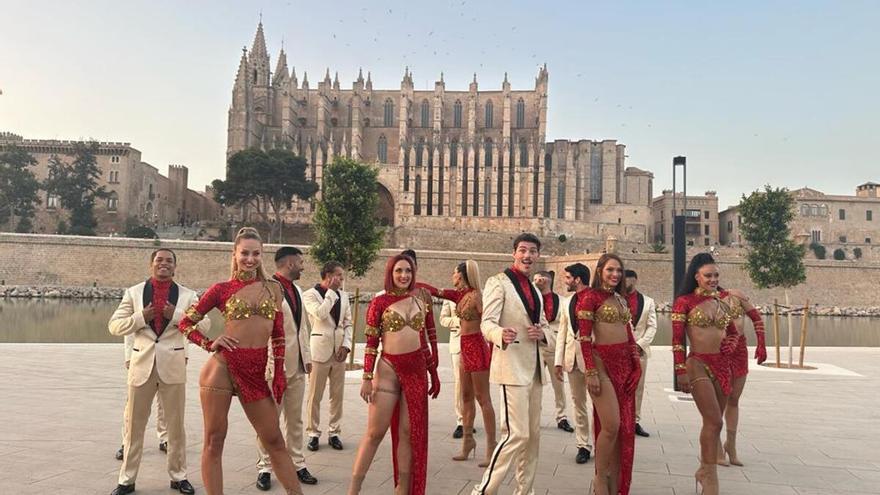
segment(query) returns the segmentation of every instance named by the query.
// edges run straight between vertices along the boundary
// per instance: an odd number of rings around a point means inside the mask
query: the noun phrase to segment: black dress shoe
[[[311,451],[318,451],[319,447],[319,437],[311,437],[307,445],[307,448]]]
[[[271,473],[267,472],[262,472],[264,473],[259,473],[257,478],[256,485],[257,488],[262,491],[266,491],[270,490],[271,486]]]
[[[341,441],[338,436],[334,435],[329,437],[328,442],[328,443],[333,449],[338,450],[343,450],[343,445]]]
[[[124,445],[119,448],[119,449],[115,454],[115,458],[120,461],[123,460],[124,456]]]
[[[579,448],[576,457],[576,464],[585,464],[590,460],[591,454],[590,450],[586,448]]]
[[[565,418],[564,418],[557,422],[557,427],[560,429],[570,433],[575,431],[574,430],[574,429]]]
[[[306,469],[308,468],[303,468],[297,471],[297,475],[301,483],[306,484],[312,485],[317,484],[318,480]]]
[[[159,450],[165,453],[167,453],[167,442],[160,442],[159,445]]]
[[[463,426],[458,424],[453,433],[453,438],[456,439],[461,439],[463,436]]]
[[[170,488],[178,491],[183,494],[191,495],[195,493],[195,489],[188,480],[184,479],[179,481],[170,481]]]
[[[111,493],[111,495],[126,495],[135,492],[135,484],[129,485],[125,485],[119,484]]]
[[[636,423],[635,428],[635,434],[642,437],[650,437],[650,434],[643,429],[640,425],[640,424]]]

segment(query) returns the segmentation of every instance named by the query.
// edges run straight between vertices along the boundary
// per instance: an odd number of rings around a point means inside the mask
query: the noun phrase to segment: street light
[[[686,270],[686,241],[685,232],[687,203],[686,186],[686,156],[677,156],[673,158],[673,184],[672,199],[673,211],[672,210],[673,219],[673,301],[680,286]],[[677,209],[677,188],[676,173],[679,166],[682,170],[683,185],[682,192],[683,205],[681,210]],[[674,373],[673,378],[674,389],[678,391],[679,387]],[[686,335],[683,343],[686,353],[687,343]]]

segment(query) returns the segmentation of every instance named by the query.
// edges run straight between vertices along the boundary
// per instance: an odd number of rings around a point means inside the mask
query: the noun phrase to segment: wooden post
[[[360,300],[359,293],[359,288],[356,288],[354,299],[353,325],[352,334],[352,347],[351,351],[349,355],[349,364],[347,368],[348,370],[354,369],[354,358],[356,345],[357,327],[358,321]]]
[[[780,347],[779,332],[779,323],[778,304],[778,300],[774,298],[774,306],[773,313],[774,319],[773,323],[775,348],[776,352],[776,361],[777,369],[781,367]]]
[[[806,341],[807,333],[807,320],[809,312],[809,299],[807,299],[804,309],[802,317],[801,333],[800,340],[800,346],[799,367],[802,368],[804,367],[804,358]]]

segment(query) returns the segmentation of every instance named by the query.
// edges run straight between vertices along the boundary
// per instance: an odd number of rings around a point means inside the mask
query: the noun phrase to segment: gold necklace
[[[254,280],[256,277],[256,271],[244,271],[240,270],[235,273],[235,277],[237,280],[245,282]]]

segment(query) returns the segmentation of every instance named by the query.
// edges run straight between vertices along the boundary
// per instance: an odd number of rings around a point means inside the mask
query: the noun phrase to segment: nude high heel
[[[491,462],[492,457],[495,449],[498,443],[494,441],[492,442],[487,442],[487,448],[485,458],[485,460],[479,463],[478,462],[478,467],[488,467]]]
[[[717,475],[717,468],[715,464],[707,464],[703,463],[695,473],[695,493],[699,495],[719,495],[719,485]]]
[[[723,448],[727,455],[731,464],[737,466],[743,466],[743,463],[739,460],[736,449],[736,430],[727,430],[727,440],[723,443]]]
[[[473,433],[464,433],[461,453],[457,455],[452,457],[453,460],[458,461],[463,461],[468,460],[471,456],[472,451],[475,458],[476,450],[476,441],[474,440]]]

